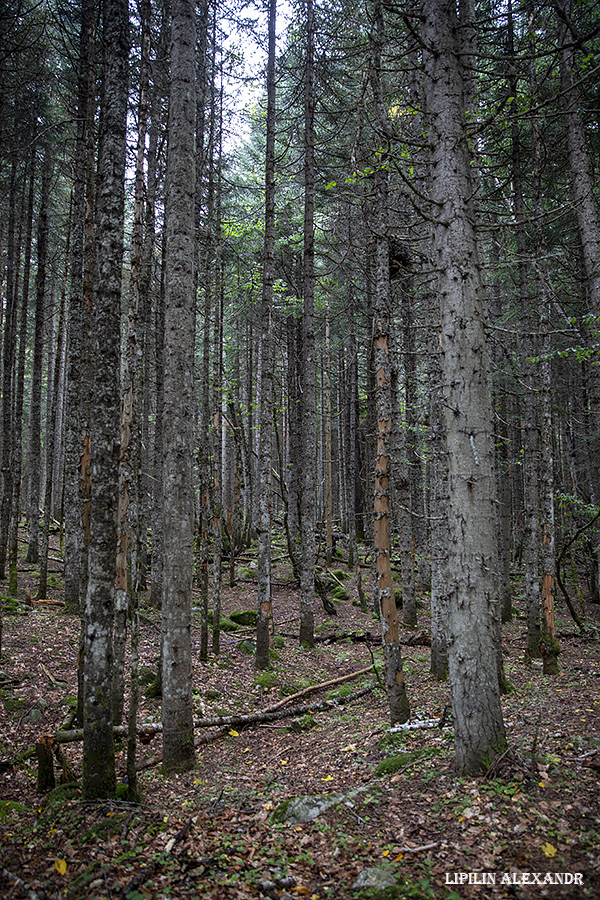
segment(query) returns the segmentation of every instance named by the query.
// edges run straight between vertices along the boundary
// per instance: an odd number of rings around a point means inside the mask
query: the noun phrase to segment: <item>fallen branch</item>
[[[332,680],[310,686],[285,698],[281,702],[270,708],[268,712],[272,712],[282,707],[292,700],[302,697],[322,689],[346,682],[360,676],[369,673],[374,669],[372,665],[367,667]]]
[[[354,692],[346,697],[322,701],[316,704],[307,704],[289,709],[270,708],[259,712],[242,715],[235,715],[227,717],[219,716],[194,719],[194,728],[233,728],[242,727],[263,722],[272,721],[303,714],[320,711],[357,699],[373,690],[374,684]],[[57,743],[69,743],[83,740],[83,728],[64,732],[59,731],[54,735]],[[163,730],[163,722],[141,724],[136,730],[136,734],[150,738]],[[128,729],[126,725],[120,725],[113,728],[114,737],[119,737],[127,735]]]
[[[432,849],[440,845],[440,841],[431,843],[412,848],[413,847],[403,847],[399,848],[399,853],[416,853]]]

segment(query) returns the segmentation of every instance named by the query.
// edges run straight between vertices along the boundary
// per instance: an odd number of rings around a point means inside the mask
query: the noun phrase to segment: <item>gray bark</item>
[[[96,207],[97,266],[94,299],[94,411],[91,423],[91,473],[92,481],[88,581],[84,612],[83,783],[84,796],[89,799],[114,795],[116,786],[111,699],[112,667],[112,630],[113,626],[120,434],[120,330],[124,211],[125,145],[128,88],[128,9],[126,0],[104,0],[102,9],[104,49],[102,116]]]
[[[272,406],[273,384],[272,345],[271,328],[274,276],[275,214],[275,100],[276,0],[269,0],[268,34],[266,151],[265,164],[265,233],[264,238],[262,292],[260,320],[261,327],[260,346],[261,358],[258,451],[257,508],[256,530],[258,537],[258,605],[257,640],[255,662],[257,668],[265,668],[269,663],[270,627],[272,615],[271,584],[271,536],[272,490],[271,478],[272,462]]]
[[[448,451],[449,531],[448,562],[448,657],[454,722],[457,768],[461,775],[485,770],[506,748],[497,663],[496,612],[498,567],[489,364],[486,344],[484,291],[472,199],[474,194],[464,104],[465,88],[458,35],[460,27],[454,0],[424,0],[422,36],[425,42],[426,96],[429,131],[431,197],[435,214],[433,260],[441,306],[444,421]]]
[[[195,206],[195,56],[196,32],[194,4],[189,0],[174,0],[171,45],[171,78],[167,172],[165,311],[165,355],[163,437],[163,567],[162,620],[163,650],[162,673],[163,705],[163,767],[167,773],[188,770],[195,762],[191,673],[191,601],[193,566],[194,494],[193,472],[194,432],[194,349],[195,327],[194,260],[196,249],[194,216]]]

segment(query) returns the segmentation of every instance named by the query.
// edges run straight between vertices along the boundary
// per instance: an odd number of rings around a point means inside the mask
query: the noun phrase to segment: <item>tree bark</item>
[[[316,480],[317,474],[315,448],[316,444],[316,376],[315,346],[314,201],[315,179],[314,140],[314,13],[313,0],[306,0],[306,56],[304,90],[304,172],[303,279],[301,434],[302,446],[302,472],[300,520],[301,530],[300,613],[300,644],[310,646],[314,645],[314,616],[316,545]]]
[[[128,9],[126,0],[103,0],[104,64],[103,68],[102,123],[98,172],[96,211],[97,262],[94,298],[94,412],[91,423],[92,469],[91,518],[88,582],[84,615],[84,703],[83,791],[87,799],[113,796],[116,788],[111,697],[112,669],[112,631],[113,627],[120,431],[120,329],[123,241],[128,83]]]
[[[391,724],[406,722],[411,715],[404,677],[391,566],[390,506],[392,415],[392,379],[390,349],[391,311],[388,223],[388,151],[384,148],[377,153],[374,181],[375,300],[373,338],[373,360],[376,390],[377,441],[375,466],[374,503],[374,540],[376,607],[380,610],[388,701]],[[371,40],[371,80],[379,127],[379,139],[390,145],[391,137],[383,96],[381,69],[381,57],[384,34],[383,6],[380,0],[375,0],[375,18]]]
[[[276,35],[275,30],[277,0],[269,0],[268,34],[267,95],[266,147],[265,170],[265,223],[262,289],[260,321],[261,325],[260,349],[261,353],[258,454],[257,513],[256,529],[258,536],[258,604],[257,639],[255,662],[257,668],[264,669],[269,663],[270,627],[272,615],[271,582],[271,526],[272,504],[271,464],[272,450],[271,446],[273,379],[271,324],[274,280],[275,208],[275,95],[276,89],[275,68]]]
[[[448,562],[448,651],[458,773],[465,775],[485,770],[507,747],[500,701],[494,604],[498,571],[491,405],[485,326],[484,290],[475,224],[474,193],[465,114],[465,89],[459,40],[460,25],[454,0],[424,0],[422,36],[425,42],[426,100],[429,129],[431,199],[435,215],[433,261],[441,304],[444,419],[448,451],[449,533]]]
[[[162,666],[163,710],[163,766],[166,773],[189,770],[195,763],[191,669],[191,601],[193,566],[194,491],[193,474],[194,428],[194,352],[195,330],[194,263],[196,249],[194,216],[195,206],[195,62],[196,28],[194,4],[189,0],[174,0],[171,45],[171,83],[169,117],[169,142],[167,163],[165,342],[164,408],[163,421],[164,460],[163,471],[163,509],[164,559],[162,609],[163,659]]]

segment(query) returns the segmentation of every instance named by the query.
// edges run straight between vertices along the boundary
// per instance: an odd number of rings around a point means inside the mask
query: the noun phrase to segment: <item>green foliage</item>
[[[248,640],[244,640],[238,644],[238,649],[245,655],[251,656],[255,654],[256,650],[256,645],[254,641]]]
[[[147,686],[153,684],[156,678],[156,672],[152,669],[146,667],[142,667],[139,672],[138,677],[138,681],[141,686]],[[76,698],[72,698],[74,699],[76,704]]]

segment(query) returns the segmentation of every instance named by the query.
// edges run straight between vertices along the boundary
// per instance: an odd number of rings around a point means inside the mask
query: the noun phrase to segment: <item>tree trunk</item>
[[[454,0],[424,0],[422,37],[425,43],[426,91],[431,169],[431,197],[435,216],[433,259],[441,305],[444,420],[448,450],[449,532],[448,563],[448,651],[458,773],[465,775],[486,770],[507,747],[500,701],[494,604],[498,567],[490,387],[484,322],[485,316],[484,291],[475,225],[474,196],[464,102],[465,88],[458,37],[460,28]]]
[[[388,223],[388,155],[386,149],[380,149],[377,155],[373,197],[375,240],[375,299],[373,341],[373,358],[376,393],[377,439],[374,492],[374,540],[376,607],[380,611],[386,680],[390,718],[392,724],[406,722],[411,715],[404,677],[391,566],[390,505],[392,416],[392,379],[390,350],[391,310]],[[384,34],[383,10],[381,0],[376,0],[374,30],[371,36],[371,81],[380,129],[379,138],[389,145],[391,137],[384,103],[381,70],[381,57]]]
[[[165,313],[165,358],[163,430],[163,524],[164,544],[162,614],[163,653],[162,670],[163,712],[163,766],[166,773],[188,770],[195,765],[191,673],[191,612],[193,564],[194,493],[193,474],[194,424],[194,374],[195,310],[194,284],[195,228],[195,60],[196,28],[194,4],[188,0],[174,0],[171,37],[171,80],[167,169]]]
[[[314,15],[313,0],[307,0],[306,11],[307,38],[304,95],[305,128],[304,141],[303,304],[302,331],[302,350],[301,437],[302,443],[301,526],[300,620],[300,644],[310,646],[314,645],[314,616],[316,545],[316,485],[317,473],[315,449],[316,445],[316,392],[314,268],[314,201],[315,179],[314,144]]]
[[[37,562],[39,557],[39,520],[41,472],[41,413],[44,328],[46,293],[46,270],[48,246],[48,207],[50,178],[48,153],[45,152],[43,161],[41,198],[38,222],[37,245],[36,300],[35,314],[31,393],[29,419],[29,436],[27,456],[29,509],[28,508],[29,528],[29,536],[27,562]]]
[[[257,668],[264,669],[269,663],[270,627],[272,615],[271,584],[271,516],[272,512],[271,455],[272,404],[273,388],[272,340],[271,326],[274,279],[275,214],[275,102],[276,0],[269,0],[268,35],[267,102],[265,174],[265,223],[261,309],[260,317],[261,327],[260,349],[261,353],[258,458],[257,509],[256,529],[258,536],[258,605],[257,636],[255,663]]]
[[[19,331],[19,350],[16,380],[13,468],[13,489],[10,530],[9,535],[9,594],[16,595],[18,584],[17,566],[18,552],[18,530],[20,514],[23,451],[22,440],[24,397],[25,369],[27,341],[30,274],[34,210],[35,169],[36,156],[33,148],[29,163],[29,187],[26,216],[26,234],[24,252],[22,298]]]
[[[85,605],[83,791],[87,799],[113,796],[116,788],[111,697],[112,669],[112,637],[117,536],[117,509],[120,439],[120,329],[126,149],[126,127],[128,92],[128,8],[125,0],[103,0],[103,29],[104,49],[102,117],[96,210],[97,261],[94,300],[94,411],[91,423],[92,467],[91,518],[88,583]]]

